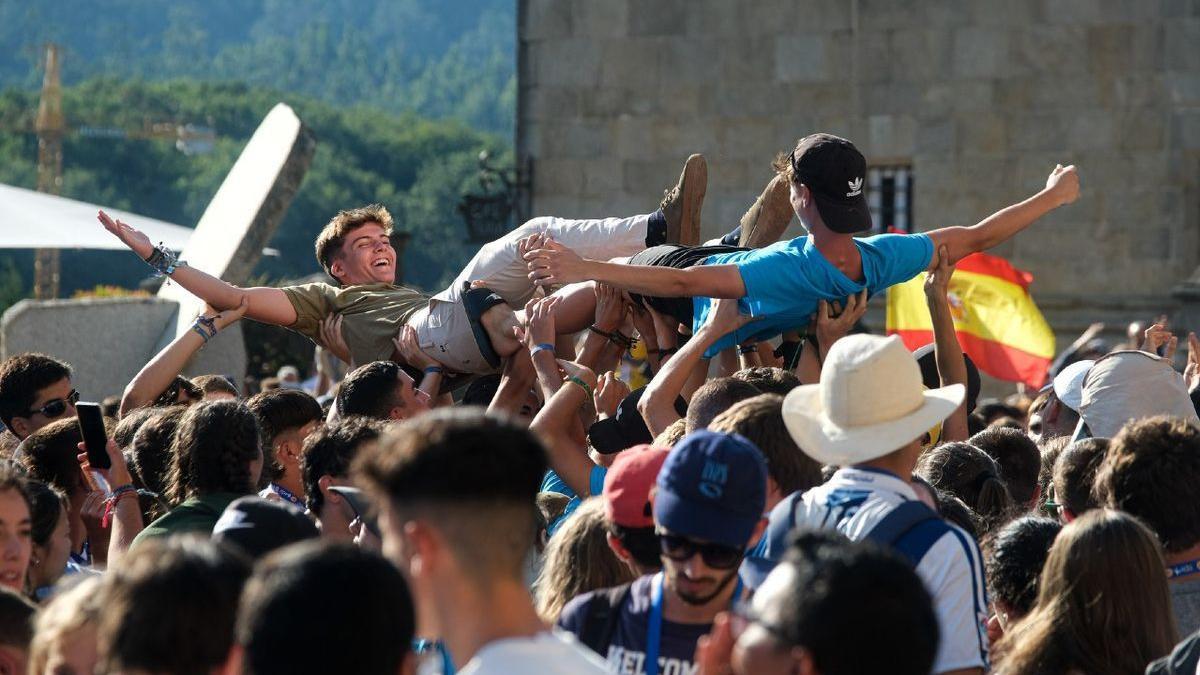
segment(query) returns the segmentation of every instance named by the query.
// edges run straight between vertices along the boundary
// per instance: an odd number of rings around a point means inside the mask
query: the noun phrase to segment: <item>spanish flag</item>
[[[1033,275],[1014,267],[1005,259],[977,252],[959,261],[949,283],[948,296],[958,338],[963,349],[981,370],[998,379],[1024,383],[1033,388],[1041,387],[1046,381],[1048,368],[1055,355],[1055,337],[1027,290]],[[925,275],[921,274],[907,282],[890,287],[887,294],[886,328],[888,334],[899,334],[910,351],[933,342],[932,324],[923,290]]]

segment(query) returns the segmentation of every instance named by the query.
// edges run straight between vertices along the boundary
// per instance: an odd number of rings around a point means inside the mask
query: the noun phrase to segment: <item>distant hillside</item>
[[[412,111],[429,118],[457,118],[472,127],[511,136],[515,103],[515,0],[15,0],[0,3],[0,87],[36,88],[40,82],[40,44],[52,40],[65,46],[63,78],[69,84],[101,75],[121,79],[137,78],[154,81],[185,77],[213,81],[237,81],[285,92],[300,93],[338,105],[361,104],[393,112]]]
[[[182,79],[151,83],[95,79],[64,89],[64,107],[70,121],[104,127],[139,128],[144,120],[195,120],[211,125],[219,135],[212,153],[185,156],[168,140],[122,140],[71,135],[64,141],[64,195],[124,209],[186,225],[194,225],[259,122],[277,101],[287,101],[315,132],[319,146],[312,166],[271,245],[283,254],[263,261],[257,271],[272,279],[291,278],[320,271],[312,253],[315,235],[336,211],[378,201],[391,209],[398,229],[413,235],[404,259],[406,281],[440,291],[475,249],[455,208],[461,195],[476,183],[478,152],[486,149],[502,161],[509,159],[509,138],[477,131],[458,121],[424,119],[413,113],[396,114],[365,106],[334,105],[302,96],[234,83],[213,83]],[[147,267],[128,254],[66,250],[63,261],[63,294],[105,282],[132,286],[150,273]],[[0,182],[31,188],[36,184],[36,139],[32,133],[0,133]],[[0,309],[22,293],[14,269],[26,280],[32,279],[32,256],[25,252],[0,252]],[[0,91],[0,129],[26,126],[37,106],[37,91]]]

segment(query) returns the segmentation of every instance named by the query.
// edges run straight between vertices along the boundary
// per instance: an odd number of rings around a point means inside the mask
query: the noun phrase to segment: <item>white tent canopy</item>
[[[128,212],[7,185],[0,183],[0,249],[18,248],[25,249],[103,249],[124,250],[125,246],[115,237],[105,230],[95,217],[100,209],[146,233],[152,242],[165,244],[170,249],[178,251],[183,249],[194,230],[189,228]]]

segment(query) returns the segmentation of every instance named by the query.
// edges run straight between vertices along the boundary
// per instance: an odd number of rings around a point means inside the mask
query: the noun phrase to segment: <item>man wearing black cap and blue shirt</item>
[[[842,301],[865,290],[870,297],[937,264],[933,252],[946,245],[951,263],[1004,242],[1053,209],[1076,200],[1080,187],[1074,166],[1056,166],[1039,193],[988,217],[972,227],[948,227],[917,235],[887,234],[857,239],[853,235],[867,232],[873,227],[864,188],[867,168],[865,159],[850,141],[823,132],[802,138],[794,150],[778,159],[774,168],[790,182],[790,202],[808,235],[756,249],[728,246],[655,246],[628,259],[627,263],[586,260],[553,240],[525,255],[532,280],[545,286],[593,280],[607,283],[630,292],[632,299],[693,329],[702,325],[714,298],[738,298],[742,313],[760,319],[722,338],[706,351],[706,358],[746,340],[764,340],[808,324],[820,300]]]
[[[653,503],[653,515],[661,549],[662,572],[640,578],[624,586],[587,593],[569,602],[560,616],[558,627],[576,635],[581,641],[605,657],[613,672],[654,674],[694,672],[693,659],[697,640],[710,630],[714,617],[740,599],[745,589],[737,571],[748,546],[758,539],[765,527],[766,465],[761,452],[741,435],[698,431],[684,438],[668,456],[657,478]]]

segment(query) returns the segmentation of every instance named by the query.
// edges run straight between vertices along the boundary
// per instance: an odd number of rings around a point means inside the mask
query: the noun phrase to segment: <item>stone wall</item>
[[[1116,323],[1175,306],[1168,292],[1200,263],[1200,4],[1192,0],[912,0],[907,2],[843,0],[523,0],[519,2],[518,153],[534,160],[533,214],[596,216],[652,211],[689,152],[705,152],[711,171],[703,219],[705,235],[715,235],[735,222],[770,177],[769,160],[807,132],[830,131],[853,139],[872,164],[911,163],[915,177],[914,218],[919,230],[973,222],[1039,189],[1055,163],[1079,165],[1083,188],[1079,203],[1051,215],[998,252],[1035,274],[1034,295],[1059,331],[1079,331],[1097,311]]]

